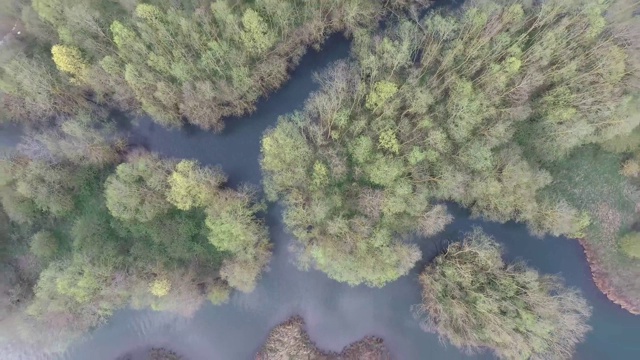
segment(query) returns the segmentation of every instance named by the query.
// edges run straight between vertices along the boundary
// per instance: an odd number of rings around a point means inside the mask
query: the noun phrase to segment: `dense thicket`
[[[89,134],[108,130],[86,119],[69,119],[61,125],[61,131],[34,135],[20,147],[32,151],[28,157],[25,151],[2,161],[2,178],[0,190],[3,261],[2,300],[0,321],[19,319],[18,325],[46,326],[50,341],[74,333],[80,333],[104,321],[117,309],[127,305],[192,314],[206,298],[216,304],[227,301],[231,289],[251,292],[271,256],[266,227],[255,216],[264,206],[256,200],[254,191],[248,187],[235,190],[224,187],[226,177],[220,168],[204,167],[191,160],[176,161],[161,159],[150,153],[131,151],[124,160],[115,144],[121,143],[117,138],[97,137],[93,141]],[[73,136],[82,133],[79,140]]]
[[[505,264],[501,257],[501,247],[491,238],[477,230],[467,235],[461,243],[453,243],[424,270],[420,277],[422,288],[422,303],[415,308],[417,315],[422,318],[425,329],[439,334],[441,338],[470,353],[489,348],[501,359],[570,359],[576,345],[583,340],[590,327],[586,324],[592,310],[576,290],[565,288],[557,278],[543,275],[521,263]]]
[[[142,110],[164,125],[179,126],[185,120],[206,129],[222,130],[222,117],[241,115],[253,110],[257,99],[280,86],[309,46],[319,46],[330,33],[341,32],[349,33],[361,27],[375,26],[383,12],[383,1],[341,0],[303,1],[299,0],[217,1],[192,0],[178,2],[166,0],[135,1],[85,0],[5,0],[4,5],[5,21],[18,26],[8,34],[2,46],[3,54],[0,59],[0,85],[4,115],[20,121],[37,120],[62,113],[72,113],[95,102],[128,110]],[[406,7],[407,1],[389,6]]]
[[[513,1],[471,2],[455,13],[432,12],[419,21],[402,20],[382,33],[355,32],[351,61],[338,63],[319,77],[321,89],[308,100],[304,110],[281,119],[277,127],[265,133],[262,146],[266,190],[271,199],[282,197],[287,205],[285,222],[300,242],[301,259],[328,273],[330,277],[353,284],[381,285],[402,275],[421,257],[416,248],[401,239],[412,232],[428,235],[441,230],[448,220],[444,207],[428,205],[434,201],[453,200],[471,209],[472,213],[496,221],[518,220],[527,223],[533,232],[579,236],[589,223],[589,214],[558,196],[547,196],[539,191],[555,181],[547,168],[583,144],[602,142],[628,132],[638,125],[640,118],[628,115],[637,109],[637,21],[609,22],[609,17],[638,8],[633,2],[626,7],[606,1],[569,1],[551,0],[528,5]]]

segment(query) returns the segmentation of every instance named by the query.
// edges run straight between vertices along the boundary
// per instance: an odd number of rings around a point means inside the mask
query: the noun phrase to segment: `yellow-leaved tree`
[[[51,50],[53,60],[59,70],[72,75],[76,80],[85,80],[89,66],[85,59],[84,59],[80,50],[74,46],[62,45],[58,44],[53,46]]]
[[[149,291],[154,295],[158,297],[162,297],[167,295],[170,292],[171,288],[171,283],[168,279],[164,278],[160,278],[155,280],[151,283],[149,287]]]

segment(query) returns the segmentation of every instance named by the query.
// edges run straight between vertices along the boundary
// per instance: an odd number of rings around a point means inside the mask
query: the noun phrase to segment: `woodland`
[[[20,124],[26,132],[16,150],[0,159],[0,337],[59,347],[107,321],[116,310],[131,306],[192,316],[202,303],[225,304],[233,291],[252,292],[269,263],[272,247],[262,215],[268,202],[282,202],[285,227],[293,235],[292,256],[300,269],[318,269],[330,278],[354,286],[382,287],[409,273],[423,258],[417,242],[442,232],[453,219],[446,204],[457,203],[484,220],[525,223],[531,233],[581,239],[618,298],[630,309],[640,308],[640,234],[638,227],[640,203],[640,4],[633,0],[469,0],[459,7],[430,9],[424,1],[325,0],[185,1],[159,0],[0,0],[0,23],[10,25],[0,43],[0,121]],[[412,309],[424,328],[468,353],[490,348],[498,358],[569,358],[589,330],[590,307],[578,291],[521,263],[505,263],[497,241],[477,230],[452,243],[421,272],[422,302]],[[176,128],[188,125],[223,133],[225,122],[254,111],[258,100],[281,87],[309,47],[318,48],[334,32],[351,38],[351,54],[315,76],[320,89],[310,95],[302,109],[282,117],[262,137],[260,162],[264,187],[227,187],[224,169],[187,159],[168,159],[129,144],[109,114],[112,110],[151,118],[161,126]],[[294,319],[273,334],[263,352],[283,359],[289,350],[325,358],[304,334],[302,320]]]

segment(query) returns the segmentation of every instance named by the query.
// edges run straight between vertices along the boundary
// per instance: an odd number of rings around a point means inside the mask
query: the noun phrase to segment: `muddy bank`
[[[599,263],[592,247],[585,239],[577,239],[583,248],[585,256],[590,268],[593,281],[599,290],[612,302],[618,305],[632,314],[636,315],[640,315],[640,304],[636,301],[618,293],[614,286],[610,282],[606,272]]]
[[[330,352],[324,352],[317,348],[315,344],[311,341],[305,329],[304,320],[299,316],[295,316],[285,322],[277,326],[271,331],[267,340],[261,350],[256,356],[256,360],[274,360],[297,359],[322,360],[390,360],[391,356],[388,350],[384,345],[382,339],[376,337],[368,336],[346,347],[340,353]]]

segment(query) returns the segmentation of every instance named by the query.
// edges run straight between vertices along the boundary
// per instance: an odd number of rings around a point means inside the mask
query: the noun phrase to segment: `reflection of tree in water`
[[[153,348],[149,353],[147,360],[180,360],[185,359],[174,352],[170,350],[163,348]]]
[[[173,351],[165,348],[151,348],[151,349],[138,356],[137,353],[129,353],[122,356],[115,360],[188,360]]]

